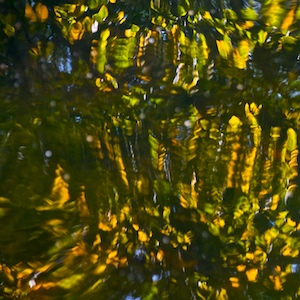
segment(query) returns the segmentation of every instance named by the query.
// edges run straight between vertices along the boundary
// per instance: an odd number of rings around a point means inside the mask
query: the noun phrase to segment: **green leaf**
[[[89,0],[88,3],[89,8],[93,10],[93,9],[97,9],[98,8],[102,5],[103,5],[107,4],[107,0]]]
[[[281,39],[282,44],[296,44],[297,41],[295,37],[289,36],[283,36]]]
[[[81,283],[84,277],[84,274],[76,274],[68,278],[66,278],[58,282],[57,285],[62,288],[67,290],[72,288]]]
[[[12,26],[8,24],[6,24],[5,28],[3,30],[6,35],[10,37],[14,36],[15,32],[15,28]]]
[[[225,11],[225,15],[228,20],[236,20],[238,19],[237,16],[236,12],[230,9],[228,9]]]
[[[183,16],[187,14],[187,12],[183,6],[182,5],[178,5],[178,16]]]
[[[246,20],[249,20],[254,21],[258,19],[258,16],[254,9],[250,7],[248,7],[246,8],[241,10],[242,17]]]
[[[258,43],[261,45],[264,43],[267,37],[268,33],[266,31],[262,30],[260,30],[258,34]]]
[[[104,5],[102,5],[98,13],[97,13],[93,15],[94,19],[100,23],[103,23],[108,16],[108,10],[106,6]]]
[[[123,99],[128,101],[129,105],[130,106],[132,107],[138,104],[139,103],[139,99],[133,96],[131,96],[123,95],[122,98]]]

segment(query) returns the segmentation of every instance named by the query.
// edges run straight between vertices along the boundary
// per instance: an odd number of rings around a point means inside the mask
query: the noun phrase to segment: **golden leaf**
[[[132,226],[137,232],[139,229],[139,225],[137,224],[132,224]]]
[[[36,15],[38,19],[40,22],[44,22],[48,19],[49,13],[47,7],[39,2],[38,4],[37,2],[35,9]]]
[[[129,264],[128,263],[127,257],[123,257],[119,259],[119,266],[121,267],[125,267]]]
[[[116,257],[118,253],[118,250],[114,250],[112,251],[108,254],[108,258],[111,259]]]
[[[2,266],[2,270],[0,269],[3,273],[5,277],[5,281],[6,280],[11,284],[13,284],[15,280],[15,279],[12,273],[10,268],[5,265],[0,265],[1,268]]]
[[[297,248],[296,250],[292,249],[289,245],[284,246],[281,250],[281,254],[284,256],[297,257],[299,255],[299,251]]]
[[[245,69],[246,67],[246,62],[247,60],[243,57],[241,55],[239,51],[237,50],[239,49],[234,49],[233,51],[233,55],[234,63],[235,67],[236,67],[240,69]]]
[[[94,264],[98,261],[99,256],[96,254],[91,254],[90,258],[90,262]]]
[[[96,275],[99,275],[105,271],[107,266],[105,265],[107,264],[100,264],[102,265],[98,265],[97,268],[92,272]]]
[[[26,277],[34,272],[33,271],[33,270],[28,268],[26,270],[25,268],[22,272],[18,273],[17,278],[19,279],[23,279],[21,278]]]
[[[113,229],[114,228],[116,227],[118,222],[117,217],[115,214],[111,216],[110,223]]]
[[[237,267],[237,271],[240,272],[244,272],[246,268],[246,265],[238,265]]]
[[[56,171],[55,170],[56,177],[54,181],[54,184],[52,189],[50,198],[53,199],[58,202],[58,205],[61,206],[70,199],[68,187],[69,187],[68,183],[66,183],[62,176],[64,173],[64,171],[58,163],[58,165]]]
[[[95,239],[93,243],[93,245],[94,247],[101,244],[101,238],[99,234],[97,234]]]
[[[216,41],[218,50],[220,55],[223,59],[227,59],[232,50],[232,46],[231,41],[228,35],[226,34],[224,34],[224,39],[222,40],[218,40]]]
[[[253,268],[248,270],[247,269],[246,274],[248,281],[252,282],[256,280],[258,274],[258,270],[257,268]]]
[[[274,284],[274,289],[278,291],[283,289],[282,284],[280,278],[280,276],[278,276],[270,275],[269,277]]]
[[[99,222],[98,227],[98,229],[105,231],[111,231],[111,227],[110,227],[106,224],[102,222]]]
[[[81,219],[82,218],[86,218],[90,217],[90,213],[88,207],[86,203],[86,200],[84,191],[82,191],[77,199],[78,213]],[[84,188],[83,186],[82,188]]]
[[[233,115],[228,122],[231,128],[232,127],[234,129],[238,128],[243,124],[239,118]]]
[[[296,1],[295,1],[293,6],[292,9],[290,9],[286,16],[281,25],[281,30],[285,33],[292,24],[294,20],[295,11],[297,7]]]
[[[238,288],[239,286],[239,278],[235,277],[230,277],[229,279],[231,283],[232,287]]]
[[[84,29],[82,24],[79,20],[78,22],[73,23],[69,32],[69,36],[68,38],[70,43],[72,44],[75,42],[73,41],[81,40],[82,37],[84,33]]]
[[[147,234],[144,232],[140,230],[138,232],[138,238],[141,242],[145,242],[149,240],[147,239],[149,239]]]
[[[189,206],[189,202],[184,196],[180,195],[180,203],[183,208],[188,208]]]
[[[156,257],[158,261],[162,261],[164,256],[164,254],[163,249],[162,251],[161,249],[157,252]]]
[[[36,22],[37,18],[35,13],[34,12],[32,8],[29,4],[26,4],[25,11],[25,17],[31,22]]]

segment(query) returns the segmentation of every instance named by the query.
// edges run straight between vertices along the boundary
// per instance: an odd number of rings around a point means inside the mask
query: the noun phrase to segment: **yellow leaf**
[[[182,233],[180,232],[178,232],[177,235],[177,240],[179,244],[180,242],[180,244],[184,242],[184,237]]]
[[[91,254],[90,257],[90,261],[92,264],[96,264],[99,258],[100,257],[96,254]]]
[[[106,269],[106,264],[104,264],[97,266],[97,267],[94,271],[93,273],[97,275],[99,275],[105,271]]]
[[[295,10],[297,7],[296,1],[292,8],[287,14],[281,25],[281,29],[285,32],[292,24],[294,20]]]
[[[58,165],[56,170],[55,173],[56,173],[56,177],[54,181],[54,185],[51,192],[51,199],[58,202],[58,205],[62,206],[62,205],[70,199],[68,187],[69,187],[68,183],[66,183],[62,176],[64,174],[64,170],[62,169],[60,165]]]
[[[237,267],[237,271],[240,272],[244,272],[246,268],[246,265],[238,265]]]
[[[116,79],[117,78],[115,78],[108,73],[105,73],[105,79],[112,84],[112,85],[116,90],[118,87],[118,83]]]
[[[250,50],[249,42],[247,40],[243,40],[238,43],[238,49],[241,56],[242,57],[246,60],[248,60],[249,48]]]
[[[17,278],[19,279],[23,279],[21,278],[26,277],[33,273],[33,270],[28,268],[23,270],[19,273],[18,272]]]
[[[246,258],[250,260],[253,260],[254,258],[254,254],[249,252],[247,253],[246,254]]]
[[[277,229],[273,227],[274,228],[269,229],[264,233],[263,237],[267,245],[270,245],[275,239],[278,235],[278,231]]]
[[[81,40],[82,37],[84,33],[84,29],[82,23],[79,21],[71,25],[71,28],[69,32],[69,41],[72,45],[74,42],[74,41]]]
[[[286,146],[287,150],[291,152],[296,149],[297,149],[297,134],[294,129],[290,128],[287,131],[287,136],[288,136],[287,140],[287,144]]]
[[[90,217],[90,213],[87,205],[84,191],[82,191],[77,199],[78,215],[79,213],[80,218],[86,218]]]
[[[284,256],[297,257],[299,254],[299,250],[297,249],[295,250],[290,247],[290,246],[287,245],[285,246],[281,249],[281,254]]]
[[[106,41],[110,35],[110,29],[108,28],[102,31],[100,36],[102,41]]]
[[[111,231],[111,228],[106,224],[102,222],[99,222],[98,227],[100,230],[107,231]]]
[[[128,265],[128,261],[126,257],[123,257],[119,259],[119,265],[120,267],[124,267]]]
[[[233,54],[234,63],[235,67],[236,67],[240,69],[245,69],[246,67],[246,60],[245,58],[241,56],[240,52],[236,49],[234,49]]]
[[[280,278],[279,276],[275,276],[274,279],[274,289],[277,290],[282,290],[283,288],[281,283]]]
[[[187,199],[181,195],[180,196],[180,203],[183,208],[188,208],[189,207],[189,203]]]
[[[94,247],[101,244],[101,238],[99,234],[97,234],[95,239],[93,243],[93,245]]]
[[[67,290],[69,290],[73,287],[78,286],[83,279],[84,273],[80,274],[76,274],[70,277],[66,277],[66,278],[62,280],[57,283],[57,286]]]
[[[232,50],[232,44],[230,39],[228,35],[226,34],[224,34],[224,36],[223,40],[219,41],[217,41],[217,46],[220,54],[222,58],[227,59]]]
[[[148,239],[148,235],[144,232],[140,230],[138,232],[138,239],[142,242],[146,242]]]
[[[37,285],[34,287],[36,290],[40,288],[40,287],[44,287],[42,288],[46,290],[51,290],[49,289],[57,287],[57,284],[54,282],[46,282],[40,285]]]
[[[26,4],[25,11],[25,17],[31,22],[36,22],[37,17],[32,8],[29,4]]]
[[[120,24],[124,23],[126,19],[124,17],[125,15],[124,11],[119,11],[117,15],[117,18]]]
[[[132,224],[132,226],[137,232],[139,229],[139,225],[137,224]]]
[[[268,33],[266,31],[260,30],[258,34],[258,42],[260,45],[264,44],[265,40],[267,39]]]
[[[286,226],[287,224],[287,226],[296,227],[296,222],[291,219],[292,218],[287,218]]]
[[[100,78],[96,78],[95,82],[96,86],[100,88],[103,84],[102,82],[104,81]]]
[[[248,281],[252,282],[256,280],[258,274],[258,270],[257,268],[253,268],[248,270],[247,269],[246,274]]]
[[[237,288],[239,287],[239,278],[235,277],[230,277],[229,279],[231,283],[232,287]]]
[[[117,256],[118,252],[118,250],[113,250],[115,251],[112,251],[108,254],[108,258],[111,259]]]
[[[46,6],[40,3],[37,3],[35,9],[36,15],[37,17],[40,22],[45,22],[48,18],[49,14],[48,10]]]
[[[114,228],[116,227],[118,222],[117,217],[116,215],[112,215],[110,221],[110,223],[113,229]]]
[[[230,126],[234,129],[238,128],[239,127],[243,124],[239,118],[235,116],[232,116],[229,121],[230,122],[228,122]]]
[[[158,261],[162,261],[164,256],[164,254],[163,250],[159,250],[156,255],[156,257]]]
[[[283,286],[282,288],[282,284],[281,280],[282,276],[283,275],[285,274],[281,272],[281,270],[280,266],[276,266],[274,271],[276,275],[270,275],[269,277],[274,284],[274,289],[278,291],[278,290],[282,290]]]
[[[202,19],[212,19],[212,18],[211,14],[207,11],[205,11],[202,17],[204,18]]]

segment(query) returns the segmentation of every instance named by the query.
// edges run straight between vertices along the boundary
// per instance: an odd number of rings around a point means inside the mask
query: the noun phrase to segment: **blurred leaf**
[[[76,274],[68,278],[63,279],[57,282],[57,286],[58,286],[66,290],[69,290],[78,285],[83,281],[83,275],[81,274]]]
[[[268,33],[266,31],[260,30],[258,34],[258,41],[260,45],[264,44],[268,35]]]
[[[258,18],[258,16],[255,10],[251,7],[247,7],[247,8],[241,10],[241,13],[244,19],[249,20],[256,21]]]
[[[35,7],[36,16],[37,18],[40,22],[44,22],[48,19],[49,15],[49,12],[47,6],[43,5],[42,3],[38,2]]]
[[[93,15],[93,18],[101,24],[102,23],[103,23],[108,16],[108,10],[106,6],[104,5],[102,5],[98,13]]]
[[[106,3],[109,1],[105,0],[88,0],[88,4],[89,8],[93,10],[98,8],[102,5],[108,4]]]
[[[15,28],[12,26],[8,24],[6,24],[4,29],[3,30],[5,34],[9,37],[11,37],[15,35]]]
[[[227,59],[232,50],[232,46],[231,41],[228,35],[226,34],[224,34],[224,39],[222,40],[218,40],[216,41],[218,50],[220,55],[223,59]]]
[[[253,268],[248,270],[247,269],[246,274],[248,281],[252,282],[256,280],[258,274],[258,270],[257,268]]]
[[[35,13],[32,7],[28,4],[26,4],[25,9],[25,17],[31,22],[36,22],[37,18]]]

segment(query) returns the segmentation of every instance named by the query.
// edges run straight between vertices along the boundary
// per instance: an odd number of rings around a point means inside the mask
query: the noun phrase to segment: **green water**
[[[229,16],[226,24],[197,23],[195,19],[170,19],[170,26],[166,28],[152,10],[152,27],[143,28],[145,19],[128,21],[141,25],[140,29],[119,24],[110,27],[106,45],[100,33],[98,47],[84,39],[77,44],[60,40],[57,32],[46,33],[40,23],[35,30],[56,43],[53,52],[45,41],[41,49],[28,47],[21,35],[4,39],[1,55],[0,128],[0,299],[293,299],[299,298],[299,179],[298,172],[299,72],[297,48],[297,18],[293,24],[295,41],[281,39],[284,29],[271,31],[268,26],[256,22],[252,29],[233,29]],[[242,57],[240,41],[246,41],[246,35],[251,55]],[[7,51],[11,45],[13,39],[21,61]],[[234,32],[230,37],[232,44],[226,42],[225,29]],[[272,42],[262,42],[264,29]],[[31,49],[31,57],[21,51],[23,46]],[[268,17],[266,11],[261,9],[261,20]],[[233,47],[225,60],[227,46]],[[93,58],[93,49],[98,49],[97,58]],[[118,8],[106,4],[113,11]],[[144,9],[144,18],[150,18]]]

